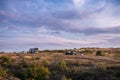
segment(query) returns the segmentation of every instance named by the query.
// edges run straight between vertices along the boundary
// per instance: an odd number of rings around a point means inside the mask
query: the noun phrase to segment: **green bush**
[[[7,75],[7,71],[2,69],[0,66],[0,77],[1,77],[5,78]]]
[[[53,70],[58,71],[63,71],[67,70],[67,66],[65,61],[58,61],[60,62],[53,63],[52,66]]]
[[[42,66],[47,67],[51,64],[50,63],[49,61],[45,59],[46,60],[42,60],[41,63]]]
[[[8,65],[12,59],[10,57],[6,56],[2,56],[1,55],[0,60],[1,65]]]
[[[62,70],[66,70],[67,69],[66,62],[64,61],[62,61],[58,63],[58,68]]]
[[[45,80],[49,79],[50,72],[48,68],[38,65],[34,64],[31,65],[27,66],[29,67],[25,67],[27,68],[21,67],[22,68],[18,70],[20,71],[16,72],[18,73],[17,76],[18,77],[23,80],[29,79],[32,80]]]
[[[50,73],[48,69],[49,68],[41,67],[36,68],[38,67],[31,68],[33,67],[27,69],[27,71],[29,76],[32,76],[30,77],[36,80],[44,80],[49,79],[49,75]]]
[[[102,51],[97,51],[96,54],[96,56],[105,56],[104,52],[103,54]]]

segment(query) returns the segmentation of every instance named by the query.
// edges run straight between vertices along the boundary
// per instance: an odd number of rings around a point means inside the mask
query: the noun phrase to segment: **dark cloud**
[[[115,34],[120,34],[120,26],[116,26],[118,27],[108,28],[103,29],[99,28],[90,28],[80,31],[78,31],[87,35],[102,34],[112,33]]]
[[[120,4],[120,0],[106,0],[108,1],[115,5],[119,5]]]

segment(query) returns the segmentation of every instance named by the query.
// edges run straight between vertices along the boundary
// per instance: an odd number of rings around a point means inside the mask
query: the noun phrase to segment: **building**
[[[34,54],[35,53],[39,53],[39,49],[37,48],[30,48],[29,51],[29,53]]]

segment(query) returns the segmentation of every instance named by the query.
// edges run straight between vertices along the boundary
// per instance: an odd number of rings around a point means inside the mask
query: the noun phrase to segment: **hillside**
[[[119,51],[120,49],[92,49],[89,48],[85,49],[75,49],[71,51],[76,51],[76,54],[72,55],[65,55],[64,52],[60,51],[42,51],[41,53],[37,54],[27,54],[19,53],[7,54],[9,53],[0,54],[0,80],[120,80],[120,55]],[[103,55],[96,55],[97,53],[97,51],[101,51],[101,54]],[[85,55],[81,55],[82,52]]]

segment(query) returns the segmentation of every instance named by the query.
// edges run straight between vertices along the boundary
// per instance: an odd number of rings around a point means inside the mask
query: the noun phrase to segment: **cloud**
[[[120,30],[120,11],[119,0],[67,0],[59,0],[61,1],[55,0],[34,0],[36,1],[30,0],[5,0],[1,0],[0,5],[0,44],[2,49],[4,48],[12,49],[10,45],[12,45],[17,48],[17,47],[21,46],[31,47],[38,46],[45,49],[48,45],[49,48],[61,48],[59,47],[65,48],[70,47],[70,48],[74,47],[89,46],[97,46],[95,45],[104,46],[120,46],[118,45]],[[116,44],[111,44],[114,43]]]
[[[84,6],[84,4],[86,0],[73,0],[73,2],[76,8],[81,7],[83,4]]]
[[[27,25],[29,27],[33,27],[34,25],[34,29],[36,27],[47,26],[48,29],[65,30],[70,29],[67,31],[77,30],[81,31],[81,29],[91,28],[106,28],[115,27],[120,25],[119,11],[119,6],[117,9],[113,6],[104,2],[104,0],[100,1],[101,0],[97,0],[100,2],[93,6],[99,6],[99,8],[95,9],[93,7],[89,7],[92,9],[87,10],[87,7],[86,9],[82,8],[77,8],[80,9],[78,13],[75,9],[76,8],[70,8],[59,10],[59,9],[52,11],[54,10],[51,10],[47,9],[45,5],[41,6],[46,10],[44,11],[43,9],[36,13],[31,13],[28,11],[30,13],[24,13],[24,12],[8,14],[4,15],[7,19],[3,19],[1,20],[5,20],[3,21],[8,20],[8,23],[19,24]],[[89,2],[90,4],[87,6],[91,6],[92,4],[90,2],[86,0],[87,4],[86,2],[84,6],[85,8]],[[52,1],[43,1],[42,3],[47,3],[51,4]],[[31,12],[37,9],[32,8],[34,9],[30,10]],[[33,3],[29,2],[29,5],[33,5]],[[58,1],[57,3],[61,4],[63,3]],[[103,3],[106,4],[108,5],[106,6],[104,6]],[[93,1],[95,0],[92,0],[91,2]],[[66,1],[65,1],[66,3],[68,2]],[[76,1],[75,1],[76,3],[78,2]],[[72,5],[71,5],[71,6],[75,7]],[[52,3],[53,4],[56,2]],[[102,4],[102,9],[101,7]],[[115,15],[117,14],[118,16]],[[40,3],[42,2],[38,2]],[[23,11],[25,11],[24,9]],[[18,12],[17,10],[16,12]],[[98,4],[100,5],[97,5]],[[15,10],[15,7],[14,8]],[[85,10],[82,10],[83,9]]]
[[[36,45],[43,45],[54,46],[50,44],[57,44],[55,45],[60,46],[61,45],[65,47],[69,45],[71,46],[74,45],[72,46],[77,45],[82,45],[89,44],[89,42],[84,41],[80,40],[82,41],[73,40],[65,38],[52,36],[48,35],[27,35],[25,36],[21,35],[23,36],[19,36],[11,37],[12,38],[7,37],[1,38],[0,42],[2,47],[7,48],[8,46],[8,48],[16,46],[15,47],[29,46],[33,46],[34,47]],[[16,41],[17,39],[17,43]]]
[[[71,39],[62,37],[54,36],[46,34],[40,34],[42,35],[38,34],[40,35],[33,34],[29,35],[31,34],[24,35],[26,34],[22,34],[18,36],[18,35],[10,37],[4,37],[0,39],[1,47],[5,49],[5,48],[9,49],[9,50],[14,48],[16,47],[20,47],[23,48],[21,47],[25,48],[24,47],[28,48],[32,47],[36,47],[36,46],[41,48],[42,49],[47,49],[51,47],[53,49],[57,49],[61,48],[62,49],[66,48],[81,47],[85,46],[87,47],[91,46],[100,47],[110,47],[114,46],[118,47],[119,46],[119,42],[118,44],[119,40],[120,34],[115,34],[108,33],[104,34],[100,34],[88,36],[81,36],[81,38],[77,39]],[[80,35],[76,36],[79,37],[79,36]]]

